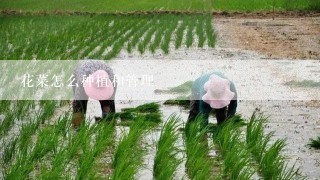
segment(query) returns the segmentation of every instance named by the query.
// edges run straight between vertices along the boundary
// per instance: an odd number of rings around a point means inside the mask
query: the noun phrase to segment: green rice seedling
[[[31,136],[35,133],[39,126],[41,122],[39,119],[33,122],[29,122],[28,124],[22,124],[20,131],[19,140],[19,148],[20,152],[26,152],[28,147],[31,143]]]
[[[195,26],[195,21],[197,20],[193,17],[189,20],[188,25],[186,37],[186,42],[185,42],[188,49],[193,43],[193,39],[194,41],[193,36],[193,30]]]
[[[132,120],[137,117],[138,114],[134,112],[126,111],[128,112],[124,112],[120,113],[119,118],[120,116],[120,119],[124,121],[128,120]]]
[[[153,26],[149,29],[144,38],[143,41],[138,44],[138,49],[141,54],[143,54],[144,53],[146,48],[148,44],[151,40],[152,36],[155,32],[157,29],[157,25],[151,25]]]
[[[290,81],[285,83],[285,85],[291,86],[302,87],[320,87],[320,82],[316,82],[312,80],[305,80],[301,81]]]
[[[128,42],[127,46],[127,50],[130,54],[131,53],[133,48],[138,44],[139,40],[143,35],[143,33],[144,35],[146,31],[147,32],[150,27],[150,24],[152,24],[156,22],[155,18],[153,18],[147,22],[146,25],[145,25],[137,31],[130,41]]]
[[[214,34],[211,22],[212,21],[211,16],[207,16],[205,19],[205,29],[207,38],[208,46],[213,48],[215,45],[215,34]]]
[[[249,123],[247,124],[246,143],[248,147],[254,158],[258,164],[259,168],[259,172],[263,178],[270,179],[299,179],[304,177],[299,176],[299,169],[296,170],[294,166],[288,169],[288,164],[285,162],[284,157],[280,154],[285,146],[285,140],[277,140],[270,145],[270,140],[273,134],[273,133],[264,134],[263,127],[267,120],[267,118],[262,115],[256,116],[255,112],[251,117]]]
[[[84,124],[80,127],[78,132],[62,139],[64,143],[59,143],[57,149],[57,151],[53,153],[53,158],[49,160],[51,169],[49,170],[45,168],[42,170],[40,175],[41,179],[60,179],[66,177],[68,169],[66,169],[69,164],[70,166],[70,162],[78,156],[79,151],[80,151],[82,147],[85,152],[87,147],[91,146],[87,143],[90,142],[91,136],[97,130],[97,126],[94,126],[90,128],[88,124]],[[62,133],[68,129],[66,129],[60,131],[61,125],[59,122],[55,125],[55,132],[59,133],[60,136],[64,134]],[[79,155],[79,158],[85,159],[87,164],[87,160],[85,157],[85,155],[81,154],[84,156]],[[71,121],[71,117],[67,116],[62,117],[64,118],[67,117],[69,118],[69,122]]]
[[[56,103],[58,102],[54,101],[42,101],[39,103],[43,106],[41,116],[39,117],[41,120],[42,125],[45,121],[46,119],[47,121],[49,117],[50,118],[54,113],[55,108],[56,110]]]
[[[137,30],[138,32],[140,28],[142,28],[148,24],[143,22],[145,22],[144,18],[143,20],[142,20],[138,22],[132,21],[133,25],[131,26],[130,27],[130,31],[120,38],[118,39],[114,39],[115,43],[114,42],[113,47],[111,51],[106,55],[105,59],[110,59],[116,56],[121,50],[126,42],[129,41],[130,37],[134,36]],[[111,41],[112,43],[112,40]]]
[[[198,20],[197,21],[196,32],[198,36],[198,47],[202,47],[204,46],[205,38],[204,32],[203,29],[204,29],[203,25],[205,24],[204,22],[204,18],[203,16],[199,16]]]
[[[193,81],[187,81],[182,84],[175,87],[168,88],[170,89],[168,91],[172,93],[188,93],[190,92],[192,87]]]
[[[16,112],[12,111],[7,111],[5,118],[0,123],[0,139],[8,133],[13,125],[16,118]]]
[[[305,179],[304,177],[300,175],[299,169],[297,169],[293,166],[288,168],[288,164],[285,160],[283,156],[281,156],[280,152],[282,151],[286,144],[285,145],[285,140],[278,140],[270,146],[264,153],[260,163],[260,168],[262,176],[266,178],[275,179]]]
[[[310,139],[310,143],[308,144],[311,148],[312,147],[316,149],[320,149],[320,136],[317,137],[319,138],[314,139]]]
[[[207,130],[205,127],[203,130],[201,125],[203,121],[203,117],[199,116],[195,119],[195,121],[188,124],[185,130],[186,137],[185,140],[187,159],[186,164],[187,172],[191,180],[192,179],[209,179],[213,176],[212,175],[211,171],[213,167],[213,160],[208,157],[209,153],[209,149],[207,139]]]
[[[188,24],[188,21],[186,17],[185,17],[183,18],[182,18],[181,22],[182,20],[182,22],[178,28],[176,32],[175,43],[175,49],[176,49],[180,48],[182,43],[184,32],[184,31],[186,28]]]
[[[267,144],[270,140],[272,134],[270,132],[269,134],[265,136],[263,130],[263,124],[266,122],[267,118],[260,116],[256,117],[255,112],[251,117],[246,129],[246,143],[248,147],[253,155],[258,161],[259,162],[261,161],[263,154],[264,153],[267,147]]]
[[[112,122],[107,124],[107,123],[102,124],[102,125],[95,128],[97,132],[96,136],[95,136],[93,145],[88,141],[84,144],[83,153],[79,158],[78,164],[77,175],[76,179],[82,179],[93,178],[97,175],[96,174],[93,167],[94,167],[94,162],[99,155],[108,147],[113,144],[114,130],[114,125],[115,125],[114,121]]]
[[[170,99],[165,101],[164,104],[165,105],[175,105],[180,106],[185,108],[189,108],[190,104],[190,100],[181,99],[183,100],[176,98],[178,99]]]
[[[149,113],[145,113],[127,112],[122,112],[124,113],[120,113],[121,122],[120,125],[128,126],[129,125],[135,121],[135,120],[139,119],[143,120],[146,124],[146,125],[151,126],[155,126],[162,121],[161,116],[162,115],[158,112]]]
[[[149,113],[145,114],[145,115],[144,117],[146,122],[154,123],[157,124],[161,122],[162,121],[161,116],[162,115],[158,112],[153,112],[155,113]]]
[[[235,123],[232,117],[227,121],[226,121],[219,127],[214,135],[214,139],[215,143],[219,146],[222,158],[223,158],[223,169],[221,177],[233,179],[250,179],[254,173],[254,169],[251,166],[250,155],[245,146],[240,140],[241,136],[240,135],[241,132],[239,128],[240,127],[239,123]]]
[[[58,140],[57,136],[54,132],[53,128],[49,127],[47,127],[40,131],[36,142],[34,147],[29,151],[24,151],[23,153],[19,153],[17,159],[17,161],[11,166],[10,166],[5,175],[5,179],[10,179],[14,178],[23,179],[27,178],[30,172],[34,169],[35,163],[48,153],[55,150],[57,146]]]
[[[139,146],[139,141],[141,138],[144,132],[146,132],[147,128],[146,129],[145,122],[141,119],[136,119],[130,126],[130,130],[128,134],[125,134],[121,139],[117,147],[116,148],[112,161],[112,165],[113,171],[111,178],[112,179],[133,179],[138,170],[142,164],[143,151],[140,145]]]
[[[46,128],[41,129],[37,137],[37,140],[35,145],[30,156],[30,160],[34,162],[35,161],[39,160],[40,158],[44,156],[48,153],[52,151],[52,152],[56,152],[58,143],[58,137],[54,130],[54,128],[49,126],[44,127]]]
[[[71,123],[70,118],[71,120],[71,117],[66,115],[62,115],[64,116],[59,117],[58,121],[57,121],[55,129],[54,129],[56,134],[62,134],[64,138],[65,136],[66,138],[67,132],[67,130]]]
[[[4,147],[3,153],[3,157],[2,160],[5,165],[6,166],[10,166],[13,158],[15,156],[15,152],[17,151],[15,151],[18,141],[18,139],[16,138],[11,138],[13,139],[9,140],[9,144],[8,142]]]
[[[152,53],[155,53],[155,50],[160,46],[162,38],[163,31],[164,31],[166,27],[162,24],[167,24],[168,22],[164,20],[160,20],[160,22],[158,26],[157,31],[155,33],[154,39],[152,43],[150,44],[149,48]]]
[[[12,103],[12,101],[6,100],[0,100],[0,113],[3,113],[8,111]]]
[[[175,16],[173,17],[168,17],[171,19],[170,22],[170,23],[167,29],[164,34],[163,40],[161,45],[161,49],[163,50],[165,54],[168,54],[169,52],[169,45],[171,38],[171,36],[177,25],[178,20]]]
[[[134,108],[126,108],[122,109],[122,111],[127,112],[132,112],[147,113],[158,112],[160,107],[161,106],[157,103],[153,102],[152,103],[148,103],[141,105],[138,106]]]
[[[166,122],[162,128],[159,140],[158,141],[156,147],[156,154],[154,158],[153,175],[154,179],[172,179],[177,168],[182,161],[182,159],[179,159],[177,155],[181,151],[176,145],[178,141],[179,135],[177,130],[179,125],[179,121],[181,121],[181,119],[175,115],[171,115]]]

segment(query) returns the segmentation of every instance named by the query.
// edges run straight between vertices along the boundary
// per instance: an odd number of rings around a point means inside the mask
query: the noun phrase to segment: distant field
[[[53,15],[41,16],[0,16],[0,59],[81,59],[85,58],[98,59],[110,59],[116,56],[123,49],[129,52],[137,51],[142,54],[146,51],[151,51],[153,54],[157,49],[161,49],[165,54],[174,49],[178,49],[182,46],[188,47],[193,46],[201,47],[205,46],[214,47],[214,34],[210,15],[141,15],[119,16],[110,15],[82,16]]]
[[[138,1],[128,0],[0,0],[0,9],[9,9],[31,11],[40,11],[44,10],[47,11],[60,10],[77,11],[100,12],[118,12],[139,11],[162,10],[182,10],[195,11],[228,10],[249,11],[272,10],[274,6],[276,10],[320,10],[320,0],[178,0],[142,0]]]

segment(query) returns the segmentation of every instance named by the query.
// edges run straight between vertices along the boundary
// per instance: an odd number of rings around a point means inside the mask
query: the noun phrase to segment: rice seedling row
[[[188,25],[186,37],[186,43],[185,41],[186,47],[188,47],[189,48],[192,44],[194,40],[193,37],[193,30],[195,26],[196,21],[193,16],[193,19],[192,19],[188,21]]]
[[[201,128],[202,120],[200,116],[195,119],[195,121],[188,125],[185,130],[185,142],[187,158],[186,165],[187,172],[189,176],[190,179],[200,180],[201,179],[212,179],[214,176],[213,172],[212,174],[214,168],[213,159],[209,157],[209,148],[207,138],[207,128]]]
[[[148,26],[144,25],[146,26],[141,27],[134,35],[127,44],[127,50],[130,54],[131,53],[135,46],[138,44],[139,40],[145,33],[149,28],[149,26]],[[148,25],[152,24],[150,23],[153,22],[155,23],[157,21],[154,19],[152,19],[148,21]]]
[[[142,137],[142,136],[148,129],[148,128],[145,122],[141,118],[137,118],[130,126],[130,128],[129,133],[125,134],[121,139],[115,150],[114,157],[113,155],[112,165],[113,171],[111,177],[111,179],[134,179],[135,175],[142,165],[143,150],[141,147],[140,141]]]
[[[299,169],[295,169],[295,167],[289,167],[284,158],[281,154],[281,152],[285,146],[285,139],[279,139],[273,143],[269,143],[273,133],[264,134],[263,127],[267,120],[267,118],[260,115],[253,114],[247,126],[246,135],[246,143],[249,149],[259,166],[259,172],[263,178],[268,179],[303,179],[303,177],[299,176]]]
[[[177,169],[182,160],[178,158],[178,154],[181,150],[177,147],[179,133],[178,135],[178,126],[179,121],[182,121],[177,117],[178,116],[172,115],[164,125],[162,128],[159,140],[158,141],[156,147],[156,154],[154,158],[153,175],[154,179],[172,179],[174,176]]]
[[[251,179],[253,175],[254,175],[256,171],[252,166],[252,162],[251,160],[250,153],[243,142],[241,142],[241,134],[240,125],[234,122],[235,118],[231,118],[220,127],[217,131],[214,136],[214,141],[218,146],[220,154],[223,160],[222,169],[220,172],[219,176],[224,179],[224,178],[233,179]]]
[[[126,42],[128,41],[130,37],[134,35],[138,29],[138,28],[142,29],[143,27],[147,27],[149,25],[150,21],[147,22],[141,26],[141,24],[137,22],[138,23],[133,22],[133,25],[130,26],[130,30],[132,31],[126,31],[129,32],[123,35],[118,39],[116,39],[117,37],[113,38],[115,39],[110,40],[110,42],[114,42],[113,46],[110,52],[109,51],[105,58],[107,59],[111,58],[110,59],[118,54],[121,50],[125,43]],[[144,21],[140,22],[143,23]]]
[[[184,31],[186,28],[188,24],[187,25],[187,21],[182,21],[180,24],[180,25],[177,30],[176,34],[175,49],[176,49],[180,48],[182,43],[184,32]]]
[[[107,41],[103,42],[99,51],[90,57],[91,58],[96,59],[94,58],[103,59],[103,56],[106,56],[105,51],[108,46],[112,46],[110,45],[113,41],[117,40],[117,35],[110,37],[105,36],[106,39],[108,39]],[[121,29],[121,28],[121,24],[119,28],[123,31],[124,30],[128,27],[130,27],[131,28],[127,31],[125,32],[130,32],[125,36],[127,37],[132,35],[132,33],[134,33],[136,29],[138,29],[140,25],[144,23],[145,21],[141,20],[143,21],[137,21],[139,22],[134,21],[133,24],[129,24],[129,26],[122,26],[123,27],[125,28]],[[126,38],[122,36],[120,39],[121,39],[121,42],[125,40]],[[115,27],[114,32],[110,33],[112,34],[115,34],[116,29]],[[107,53],[110,54],[110,51]],[[115,52],[117,51],[113,51]],[[116,54],[118,53],[114,53]],[[120,43],[120,40],[119,41]],[[118,46],[119,48],[119,45]],[[120,47],[121,49],[121,46]]]
[[[105,34],[106,42],[102,42],[110,46],[114,43],[119,39],[123,38],[123,37],[126,33],[130,32],[133,27],[137,24],[137,20],[135,19],[131,20],[127,19],[128,20],[123,20],[122,22],[118,23],[113,23],[115,24],[111,27],[114,29],[110,29],[113,31],[109,34]]]
[[[178,21],[176,18],[170,20],[174,23],[170,23],[170,24],[164,33],[163,42],[162,40],[161,49],[163,50],[165,54],[168,54],[169,52],[169,44],[171,39],[171,35],[175,29],[177,25]]]

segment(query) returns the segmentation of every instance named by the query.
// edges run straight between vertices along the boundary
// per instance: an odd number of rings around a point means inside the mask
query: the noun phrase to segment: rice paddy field
[[[130,60],[159,60],[159,68],[165,63],[174,75],[185,70],[185,75],[159,85],[151,94],[161,96],[164,100],[116,100],[116,113],[99,123],[94,122],[93,116],[102,116],[98,101],[90,100],[85,122],[76,132],[72,127],[72,104],[70,100],[0,100],[0,179],[160,179],[193,179],[197,180],[218,179],[320,179],[320,160],[319,141],[320,129],[319,66],[316,62],[320,59],[320,2],[316,0],[200,0],[165,1],[161,0],[150,1],[106,0],[80,1],[0,0],[0,60],[75,60],[90,59],[111,60],[116,69],[118,60],[128,61],[128,68],[114,71],[124,73],[134,66]],[[189,96],[194,74],[207,72],[212,66],[224,71],[237,82],[240,95],[245,91],[245,86],[264,81],[268,84],[276,84],[276,97],[283,100],[239,100],[237,114],[219,127],[213,114],[207,127],[201,128],[202,117],[198,117],[193,123],[186,125],[189,111]],[[292,94],[298,94],[308,100],[286,100]],[[196,65],[191,61],[181,65],[179,60],[207,60]],[[236,67],[250,75],[248,79],[236,73]],[[131,92],[127,89],[119,88],[117,94]],[[257,88],[251,96],[266,92]],[[299,67],[289,61],[302,62]],[[153,70],[154,67],[140,67]],[[221,61],[236,63],[226,64]],[[219,13],[217,17],[211,14]],[[242,60],[256,60],[251,62]],[[148,92],[141,92],[147,96]]]

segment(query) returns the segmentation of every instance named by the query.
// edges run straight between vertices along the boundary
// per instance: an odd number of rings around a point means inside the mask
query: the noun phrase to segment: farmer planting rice
[[[232,116],[236,113],[237,103],[237,94],[235,86],[233,82],[232,82],[220,72],[215,72],[211,73],[208,73],[201,76],[195,80],[192,87],[192,91],[190,105],[190,110],[187,124],[195,120],[198,115],[203,115],[203,125],[204,127],[208,125],[208,120],[211,110],[214,110],[216,117],[218,125],[222,123],[228,118]]]
[[[99,101],[101,106],[102,112],[102,119],[106,118],[109,113],[115,113],[115,106],[114,99],[116,91],[116,83],[114,80],[114,75],[113,71],[104,61],[98,60],[82,60],[77,64],[73,74],[74,79],[73,82],[73,86],[74,100],[72,104],[73,106],[73,125],[76,129],[84,120],[85,114],[86,114],[88,98],[94,99]],[[95,117],[96,121],[102,120],[98,117]]]

